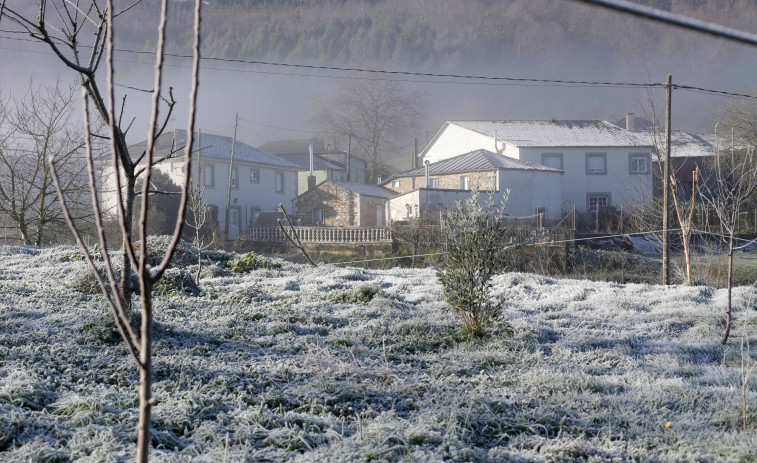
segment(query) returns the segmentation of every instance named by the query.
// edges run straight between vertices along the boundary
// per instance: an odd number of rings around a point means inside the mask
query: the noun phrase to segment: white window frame
[[[470,175],[463,175],[461,176],[460,177],[460,189],[468,191],[471,190],[471,184]]]
[[[214,171],[214,164],[202,164],[203,183],[204,187],[212,189],[214,188],[214,178],[215,180]],[[208,180],[208,176],[210,177]]]
[[[392,185],[391,183],[392,188],[399,188],[400,186],[400,180],[398,179],[394,180],[392,180]]]
[[[279,171],[275,172],[275,193],[280,194],[284,194],[285,192],[285,177],[283,172],[277,172]]]
[[[591,152],[585,154],[585,171],[586,175],[607,175],[607,152]],[[596,158],[600,159],[603,166],[602,170],[590,170],[590,159],[594,159]]]
[[[596,208],[592,208],[592,200],[598,200],[603,199],[605,204],[601,205],[600,204],[600,208],[611,206],[611,202],[612,196],[610,192],[592,192],[586,194],[586,201],[587,211],[592,213],[596,212]],[[597,201],[594,201],[595,205],[597,204]]]
[[[238,167],[233,167],[231,171],[231,189],[239,189],[239,183],[238,178],[239,180],[238,171]]]
[[[260,183],[260,170],[256,168],[251,168],[250,171],[250,182],[253,183]]]
[[[639,152],[635,152],[633,153],[629,153],[629,175],[645,175],[650,174],[651,170],[650,169],[651,166],[650,157],[647,153]],[[638,161],[643,161],[643,169],[639,168]]]
[[[429,178],[429,183],[428,188],[434,189],[438,189],[439,187],[439,179],[437,178]]]
[[[548,165],[545,161],[550,158],[557,158],[559,161],[559,167],[555,167],[560,170],[564,170],[563,157],[563,153],[559,152],[554,153],[541,153],[541,165],[548,167],[553,167]]]

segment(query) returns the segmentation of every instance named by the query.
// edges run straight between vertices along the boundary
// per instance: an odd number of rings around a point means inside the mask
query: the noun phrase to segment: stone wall
[[[323,209],[323,226],[345,227],[360,226],[356,222],[359,196],[351,191],[333,184],[326,182],[300,196],[297,202],[297,216],[302,225],[316,225],[313,221],[313,209]]]
[[[497,182],[497,171],[480,171],[442,175],[432,175],[429,177],[438,179],[438,189],[460,189],[461,185],[461,177],[467,175],[470,177],[470,183],[471,187],[476,187],[480,190],[484,190],[491,191],[496,190]],[[393,182],[386,183],[384,186],[398,193],[406,193],[414,190],[418,188],[426,187],[425,175],[410,177],[403,177],[394,180],[399,180],[399,186],[393,186]]]

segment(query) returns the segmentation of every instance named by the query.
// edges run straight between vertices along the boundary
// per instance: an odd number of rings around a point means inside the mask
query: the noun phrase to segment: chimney
[[[635,122],[634,113],[630,112],[626,113],[626,130],[631,131],[635,131]]]
[[[314,150],[312,142],[309,146],[309,152],[310,170],[310,174],[308,175],[313,176],[314,174]]]
[[[425,162],[425,186],[426,188],[430,188],[430,163],[427,159]]]
[[[314,158],[313,145],[312,142],[309,146],[310,172],[307,178],[307,190],[309,191],[314,188],[315,188],[316,184],[316,178],[314,175]]]

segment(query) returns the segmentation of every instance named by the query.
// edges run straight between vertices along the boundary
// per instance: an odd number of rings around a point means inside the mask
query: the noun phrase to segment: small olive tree
[[[444,260],[445,268],[437,271],[450,310],[458,316],[462,325],[462,332],[467,336],[480,336],[498,313],[502,303],[495,303],[490,299],[491,278],[503,269],[503,264],[507,251],[505,247],[506,230],[499,224],[504,212],[505,200],[499,205],[495,204],[491,195],[482,202],[478,192],[474,191],[471,197],[457,203],[456,207],[448,212],[442,224],[442,234],[446,242],[447,252]]]

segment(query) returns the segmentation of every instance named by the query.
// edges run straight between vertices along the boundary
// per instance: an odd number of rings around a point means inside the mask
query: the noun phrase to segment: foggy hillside
[[[598,86],[501,82],[436,77],[393,76],[296,67],[303,65],[360,68],[427,73],[626,83],[663,82],[666,74],[672,74],[674,83],[740,93],[754,93],[755,49],[735,43],[566,0],[371,0],[215,0],[203,5],[203,69],[201,77],[199,124],[206,131],[231,136],[235,112],[240,114],[239,138],[256,146],[270,140],[300,138],[321,134],[311,118],[345,79],[396,79],[425,95],[425,119],[416,135],[422,145],[448,119],[619,119],[628,111],[640,113],[650,99],[647,90],[618,85]],[[148,95],[127,88],[150,88],[158,2],[144,2],[117,18],[117,75],[119,91],[129,95],[127,109],[140,125]],[[53,80],[57,75],[70,76],[42,44],[17,41],[18,37],[0,33],[0,49],[6,64],[0,72],[3,87],[23,88],[32,73],[36,80]],[[757,31],[757,5],[751,0],[718,1],[647,0],[637,1],[677,13],[750,32]],[[735,100],[693,92],[676,91],[672,116],[675,128],[700,132],[712,131],[717,110]],[[191,27],[191,2],[172,1],[167,52],[179,55],[189,54]],[[177,89],[177,122],[184,120],[188,58],[170,57],[167,82]],[[412,140],[407,138],[393,157],[407,160]],[[663,106],[663,90],[651,92],[659,109]],[[134,129],[130,135],[135,143],[145,137]],[[8,0],[8,5],[26,4],[17,0]]]

